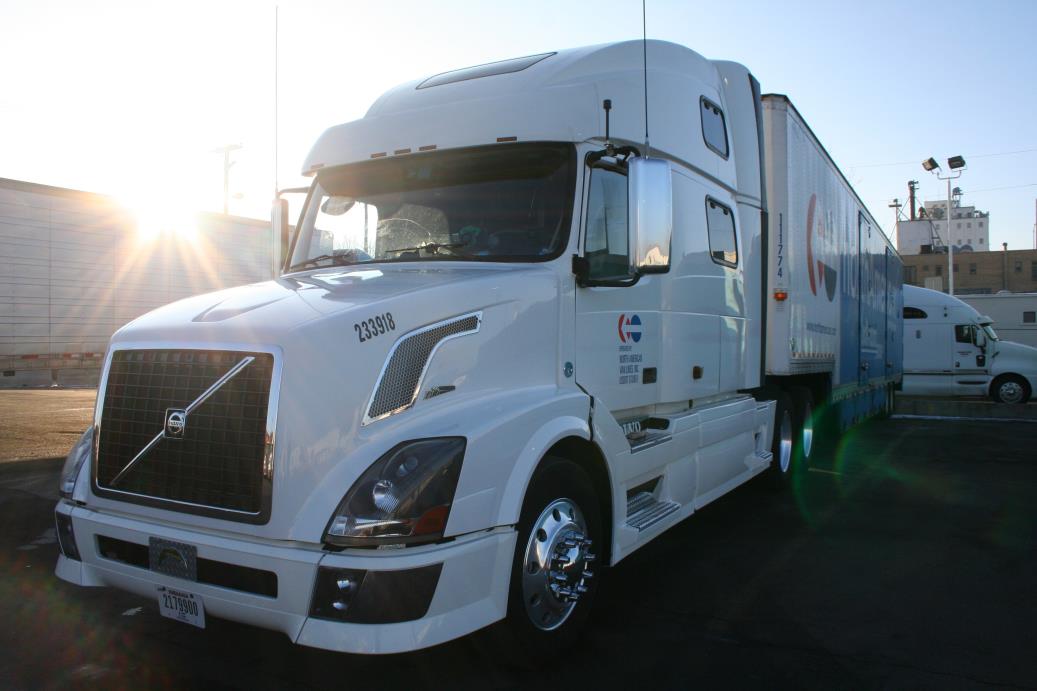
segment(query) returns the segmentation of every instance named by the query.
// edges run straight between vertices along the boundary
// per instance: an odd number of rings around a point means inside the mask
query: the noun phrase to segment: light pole
[[[948,167],[951,171],[958,171],[954,174],[945,176],[939,174],[940,164],[932,157],[922,162],[923,169],[936,175],[938,179],[947,181],[947,197],[946,218],[947,222],[946,241],[948,256],[948,294],[954,296],[953,253],[953,241],[951,237],[951,207],[952,197],[951,180],[957,179],[966,168],[966,163],[963,157],[959,155],[950,157],[947,161]]]
[[[230,159],[230,152],[243,148],[241,144],[230,144],[222,147],[218,147],[211,150],[212,153],[222,153],[224,160],[223,165],[224,169],[223,190],[223,211],[224,215],[228,214],[229,204],[229,176],[230,168],[235,164]]]

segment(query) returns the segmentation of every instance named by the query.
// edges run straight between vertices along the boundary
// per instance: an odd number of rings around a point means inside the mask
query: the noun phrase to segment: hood
[[[402,440],[463,432],[463,425],[441,413],[456,402],[525,387],[555,384],[558,376],[559,275],[548,265],[452,265],[446,266],[389,265],[323,269],[185,299],[150,312],[120,329],[112,339],[113,348],[263,349],[273,352],[281,365],[274,440],[272,505],[269,522],[260,526],[219,520],[224,530],[277,539],[319,542],[328,518],[350,486],[372,462]],[[410,408],[383,419],[365,420],[376,386],[395,344],[415,330],[474,313],[480,318],[478,330],[443,342],[427,358],[416,400]],[[117,509],[186,525],[212,527],[214,519],[137,505],[119,504]],[[448,387],[449,396],[426,396],[432,387]],[[440,422],[428,423],[431,412],[440,415]],[[93,497],[100,507],[112,500]]]
[[[156,309],[130,322],[114,335],[113,344],[141,341],[179,341],[196,339],[229,342],[277,342],[282,335],[309,322],[389,299],[446,285],[524,270],[496,267],[418,267],[417,266],[339,267],[283,277],[275,280],[190,297]]]
[[[1027,372],[1037,372],[1037,348],[1016,342],[997,340],[997,359],[996,364],[999,369],[1004,369],[1006,366],[1006,361],[1010,360],[1020,366]]]

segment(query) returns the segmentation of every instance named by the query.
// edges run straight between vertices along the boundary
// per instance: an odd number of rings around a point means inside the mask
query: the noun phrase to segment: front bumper
[[[62,501],[56,512],[70,516],[81,562],[60,555],[56,569],[57,577],[80,586],[111,586],[154,599],[160,585],[201,595],[207,614],[282,632],[297,644],[337,651],[376,654],[404,652],[428,647],[465,635],[503,618],[506,611],[508,583],[516,537],[514,530],[499,530],[468,535],[440,545],[390,550],[354,550],[337,553],[324,552],[319,545],[251,540],[143,521],[134,517],[104,513]],[[345,623],[311,616],[311,600],[319,567],[353,569],[371,572],[404,571],[442,564],[439,579],[425,615],[417,620],[377,624]],[[270,596],[232,588],[178,578],[103,556],[98,538],[147,547],[152,537],[196,546],[198,559],[276,574],[276,595]]]

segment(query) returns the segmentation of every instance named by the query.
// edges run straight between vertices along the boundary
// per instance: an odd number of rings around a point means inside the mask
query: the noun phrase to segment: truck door
[[[954,328],[954,395],[984,395],[989,382],[987,357],[982,349],[976,345],[978,327],[974,324],[956,324]]]
[[[576,364],[576,381],[610,411],[623,410],[658,403],[657,374],[660,336],[659,299],[659,276],[645,276],[634,282],[629,279],[627,182],[625,172],[619,167],[598,166],[589,169],[583,227],[584,237],[584,256],[588,261],[591,286],[580,288],[577,293]]]

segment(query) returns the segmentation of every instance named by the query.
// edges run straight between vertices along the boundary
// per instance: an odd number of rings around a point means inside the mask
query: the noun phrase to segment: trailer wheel
[[[997,377],[991,385],[990,394],[994,402],[1012,404],[1024,404],[1029,400],[1031,393],[1030,387],[1027,381],[1019,375],[1011,374],[1005,374]]]
[[[796,463],[808,464],[814,447],[815,431],[813,396],[809,388],[801,386],[791,387],[789,392],[794,406],[793,410],[794,430],[794,451]]]
[[[793,474],[794,466],[794,444],[796,427],[795,423],[793,402],[790,396],[783,391],[775,391],[769,397],[776,401],[776,406],[771,450],[772,458],[770,473],[773,483],[780,488],[785,485]]]
[[[502,623],[498,646],[506,648],[506,656],[521,667],[536,666],[573,644],[587,620],[597,588],[599,567],[595,553],[604,548],[599,506],[590,478],[580,466],[565,458],[547,457],[535,473],[524,500],[518,527],[518,536],[510,582],[507,619]]]

